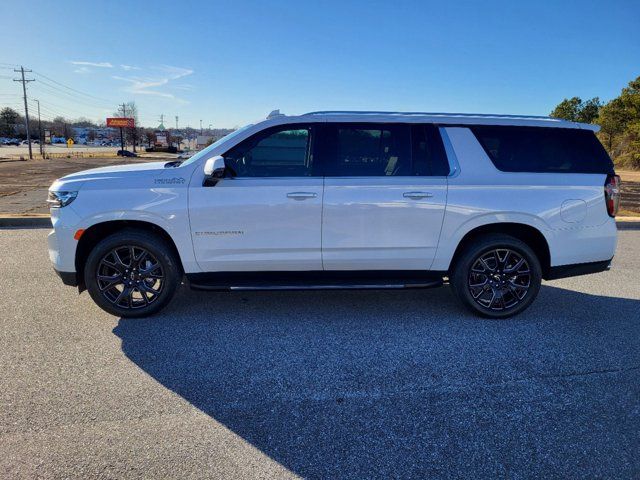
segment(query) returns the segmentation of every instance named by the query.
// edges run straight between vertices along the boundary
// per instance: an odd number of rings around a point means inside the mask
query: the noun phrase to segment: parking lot
[[[0,365],[0,476],[5,478],[62,477],[155,477],[274,478],[278,477],[345,478],[389,477],[522,478],[639,478],[640,474],[640,230],[622,230],[613,269],[606,273],[545,283],[535,304],[520,317],[505,321],[483,321],[461,310],[446,287],[436,290],[218,293],[180,291],[173,303],[157,317],[139,320],[117,319],[99,310],[87,295],[63,286],[52,270],[46,253],[46,229],[0,230]]]

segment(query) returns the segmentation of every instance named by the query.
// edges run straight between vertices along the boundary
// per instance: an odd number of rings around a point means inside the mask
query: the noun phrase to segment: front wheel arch
[[[85,230],[80,238],[76,250],[75,260],[76,276],[80,293],[86,289],[84,280],[84,271],[87,259],[90,253],[97,244],[103,239],[113,234],[126,229],[133,229],[155,235],[159,236],[172,250],[181,273],[185,273],[178,250],[171,236],[161,227],[151,222],[132,220],[114,220],[95,224]]]

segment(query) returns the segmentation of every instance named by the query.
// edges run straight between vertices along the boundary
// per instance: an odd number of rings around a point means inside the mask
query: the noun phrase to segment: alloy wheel
[[[112,249],[100,260],[96,274],[97,283],[101,294],[116,307],[124,309],[133,309],[146,307],[155,301],[163,290],[165,278],[162,266],[153,254],[146,249],[131,245],[124,245]]]
[[[496,249],[483,253],[474,260],[468,278],[468,287],[472,297],[476,303],[485,308],[496,311],[503,311],[514,307],[523,301],[529,290],[531,283],[531,270],[525,258],[513,249]]]

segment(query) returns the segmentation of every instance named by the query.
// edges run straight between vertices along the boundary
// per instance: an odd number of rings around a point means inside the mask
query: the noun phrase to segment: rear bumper
[[[548,274],[545,278],[547,280],[551,280],[588,274],[597,273],[608,270],[610,266],[612,259],[595,262],[571,264],[551,267]]]
[[[60,271],[54,268],[54,270],[56,273],[61,279],[64,285],[77,287],[79,285],[76,272],[70,272]]]

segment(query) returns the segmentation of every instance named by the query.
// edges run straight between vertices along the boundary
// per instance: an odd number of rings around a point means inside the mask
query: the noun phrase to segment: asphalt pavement
[[[135,320],[120,319],[102,312],[88,296],[63,285],[52,271],[46,249],[46,229],[0,230],[0,473],[2,478],[204,478],[564,478],[640,478],[640,230],[623,230],[611,272],[544,283],[537,302],[523,314],[506,322],[475,318],[457,305],[447,287],[431,290],[206,293],[182,289],[169,307],[154,318]]]

